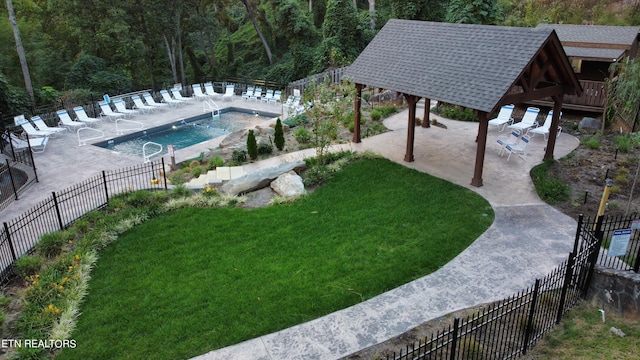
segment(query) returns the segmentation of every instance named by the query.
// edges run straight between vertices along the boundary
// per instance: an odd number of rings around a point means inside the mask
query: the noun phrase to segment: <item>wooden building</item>
[[[609,70],[611,64],[619,62],[627,57],[636,58],[638,54],[638,48],[640,27],[632,26],[567,25],[562,24],[538,24],[537,29],[553,29],[556,33],[584,91],[580,96],[574,95],[565,96],[563,103],[564,109],[571,109],[603,113],[606,105],[606,100],[605,80],[613,75]],[[550,98],[532,103],[548,106],[551,104]]]
[[[345,75],[354,80],[358,94],[356,98],[353,142],[360,142],[360,98],[363,87],[367,85],[396,91],[403,94],[409,105],[406,151],[404,161],[414,161],[413,151],[416,115],[416,103],[424,97],[427,105],[432,99],[473,109],[477,112],[479,119],[475,165],[471,186],[482,186],[482,176],[486,144],[489,115],[505,104],[520,104],[545,98],[553,99],[554,116],[544,157],[552,159],[564,95],[580,95],[582,91],[580,84],[554,30],[547,28],[523,28],[429,22],[391,19],[380,31],[348,69]],[[422,126],[429,123],[426,118]]]

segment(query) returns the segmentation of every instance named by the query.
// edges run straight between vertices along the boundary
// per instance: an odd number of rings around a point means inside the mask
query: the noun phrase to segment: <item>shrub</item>
[[[41,236],[38,242],[35,247],[37,252],[43,256],[51,258],[56,256],[61,253],[63,247],[69,240],[67,231],[55,231],[57,232],[48,233]]]
[[[285,142],[283,127],[280,118],[277,118],[276,125],[275,123],[274,141],[276,148],[281,151],[283,150]]]
[[[295,137],[296,141],[302,144],[306,144],[310,142],[311,138],[311,134],[307,129],[303,128],[299,128],[294,134],[294,139]]]
[[[531,175],[536,191],[542,200],[552,205],[570,199],[570,188],[559,179],[548,174],[548,170],[555,162],[555,160],[545,160],[543,163],[535,167],[531,171]]]
[[[216,168],[224,165],[224,161],[220,156],[216,156],[211,158],[210,158],[207,163],[207,170],[212,170]]]
[[[22,278],[26,279],[30,276],[37,274],[40,270],[42,265],[42,258],[38,256],[34,255],[24,255],[16,260],[14,264],[17,272]]]
[[[397,112],[397,110],[396,106],[392,105],[387,105],[389,106],[382,106],[377,108],[381,113],[382,114],[382,118],[386,118],[390,116],[392,114]]]
[[[241,164],[247,160],[247,155],[246,151],[237,149],[234,149],[232,153],[232,161],[236,164]]]
[[[186,197],[191,195],[192,191],[182,184],[181,184],[174,186],[172,190],[171,189],[172,195],[172,196],[177,197]]]
[[[192,177],[196,178],[200,176],[202,174],[203,170],[201,166],[198,166],[191,168],[190,174],[194,176]]]
[[[192,160],[189,164],[189,168],[194,168],[200,166],[201,164],[199,160]]]
[[[186,175],[190,173],[189,172],[188,169],[180,169],[169,174],[168,179],[172,184],[177,185],[182,184],[188,181],[188,176]]]
[[[247,152],[251,160],[256,160],[258,156],[257,144],[255,136],[253,130],[249,130],[248,132],[246,144],[247,148]]]
[[[627,153],[631,151],[633,147],[633,143],[631,137],[627,135],[622,135],[624,136],[617,136],[614,138],[614,142],[618,150],[619,151],[623,153]]]
[[[299,114],[297,115],[284,120],[283,123],[292,128],[296,126],[303,125],[308,123],[308,116],[305,114]]]
[[[460,106],[447,104],[443,104],[436,108],[434,112],[444,117],[451,119],[465,121],[478,121],[476,116],[473,110],[469,108],[464,109]]]
[[[257,149],[258,155],[268,155],[273,153],[273,147],[271,144],[265,143],[259,143]]]
[[[382,117],[382,112],[379,108],[375,108],[377,109],[372,110],[370,114],[371,120],[375,122],[379,121]]]
[[[583,143],[587,148],[592,149],[598,149],[600,146],[600,141],[598,137],[587,137],[583,142]]]

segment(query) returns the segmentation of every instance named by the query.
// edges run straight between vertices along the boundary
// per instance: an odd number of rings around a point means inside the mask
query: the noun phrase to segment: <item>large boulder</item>
[[[279,195],[289,197],[301,195],[305,193],[305,190],[302,178],[298,174],[293,171],[291,171],[281,175],[273,181],[270,184],[271,189]]]
[[[246,193],[260,189],[269,186],[271,182],[283,174],[292,171],[304,169],[306,165],[304,161],[299,161],[283,163],[275,167],[254,171],[238,178],[232,179],[222,185],[219,189],[220,193],[231,195],[237,195]]]
[[[578,125],[578,128],[581,133],[593,134],[601,130],[602,126],[601,122],[594,118],[588,117],[584,117],[580,122]]]

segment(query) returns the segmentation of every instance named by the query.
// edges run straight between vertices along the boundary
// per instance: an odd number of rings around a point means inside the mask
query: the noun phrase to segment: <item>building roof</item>
[[[346,75],[352,77],[354,82],[463,106],[485,112],[493,112],[500,104],[501,100],[517,82],[541,52],[548,50],[541,63],[553,58],[551,67],[555,83],[571,83],[574,89],[579,85],[560,43],[552,29],[540,29],[444,23],[391,19],[387,23],[348,69]]]
[[[568,57],[579,58],[589,60],[594,60],[610,62],[617,62],[622,58],[626,51],[621,49],[611,49],[595,48],[573,47],[564,47],[565,52]]]
[[[547,24],[538,24],[537,29],[554,29],[563,44],[568,42],[573,43],[598,44],[607,44],[631,46],[634,42],[640,31],[640,27],[634,26],[612,26],[590,25]]]

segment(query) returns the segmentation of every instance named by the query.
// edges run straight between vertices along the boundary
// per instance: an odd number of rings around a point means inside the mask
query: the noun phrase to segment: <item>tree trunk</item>
[[[171,45],[165,33],[163,33],[163,36],[165,44],[167,50],[168,58],[170,62],[173,80],[175,84],[176,83],[178,82],[178,76],[176,67],[175,50],[175,39],[172,38]]]
[[[178,59],[180,70],[180,82],[184,87],[186,84],[185,72],[184,68],[183,53],[181,37],[180,20],[180,18],[178,18],[178,22],[176,32],[177,30],[177,38],[178,42],[177,46],[178,54]]]
[[[370,26],[371,30],[375,30],[375,0],[368,0],[369,5],[370,21]]]
[[[30,74],[24,49],[21,39],[20,32],[17,23],[12,3],[12,0],[6,0],[7,8],[9,16],[9,20],[11,24],[13,31],[16,44],[16,48],[21,66],[24,80],[25,84],[25,88],[30,97],[32,102],[32,106],[35,105],[35,99],[34,92],[30,77]]]
[[[272,59],[272,54],[269,46],[267,42],[258,25],[254,15],[251,7],[247,0],[241,0],[247,10],[248,15],[253,24],[256,31],[262,43],[268,58],[270,66],[271,65],[273,64]]]
[[[312,0],[309,0],[309,13],[312,13],[313,12],[312,5]]]

